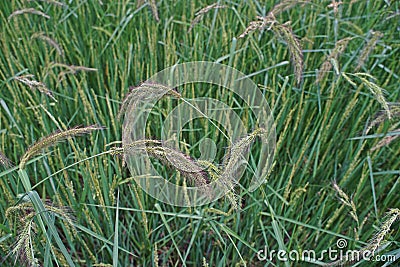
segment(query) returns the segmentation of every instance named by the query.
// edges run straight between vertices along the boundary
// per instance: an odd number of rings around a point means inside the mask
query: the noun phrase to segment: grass
[[[17,1],[4,1],[1,8],[0,103],[0,265],[81,266],[260,266],[307,266],[331,262],[335,265],[350,263],[350,259],[330,260],[326,257],[318,262],[283,262],[276,258],[260,261],[256,254],[261,250],[315,250],[317,255],[328,248],[336,249],[339,238],[347,240],[346,249],[363,251],[367,249],[396,257],[396,262],[351,262],[357,266],[397,266],[400,258],[399,197],[400,152],[398,103],[400,96],[398,57],[400,48],[398,24],[400,5],[399,1],[303,1],[297,5],[294,1],[217,1],[114,1]],[[242,71],[258,85],[271,107],[275,120],[277,137],[275,161],[265,183],[252,193],[248,189],[252,169],[256,169],[260,151],[257,141],[251,146],[248,169],[230,196],[204,206],[183,208],[167,205],[152,198],[139,187],[120,157],[114,155],[122,140],[122,121],[117,116],[130,87],[139,85],[152,75],[173,64],[200,60],[224,63]],[[255,118],[237,97],[221,87],[199,84],[178,88],[181,98],[162,98],[150,114],[146,130],[149,140],[161,139],[161,124],[176,105],[194,97],[210,97],[222,101],[244,120],[249,133],[255,129]],[[197,119],[184,126],[179,145],[180,153],[199,159],[199,149],[206,138],[216,141],[216,176],[230,145],[221,126],[206,120]],[[157,170],[184,185],[187,179],[155,158],[152,163]],[[240,200],[237,209],[232,204],[232,199]],[[54,144],[65,137],[67,142]],[[96,130],[82,136],[74,135]]]

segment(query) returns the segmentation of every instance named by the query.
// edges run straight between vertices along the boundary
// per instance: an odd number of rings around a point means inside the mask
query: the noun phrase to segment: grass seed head
[[[366,73],[356,73],[352,75],[356,76],[359,80],[361,80],[362,84],[367,87],[374,96],[377,101],[381,104],[386,113],[388,118],[391,119],[392,117],[391,111],[389,107],[389,104],[386,99],[384,95],[387,94],[386,90],[385,90],[379,86],[375,83],[376,78]]]
[[[297,84],[300,84],[303,70],[303,54],[301,45],[299,40],[293,33],[290,21],[282,24],[277,21],[275,15],[276,12],[287,5],[293,5],[292,1],[288,1],[285,6],[282,6],[274,12],[271,11],[266,17],[257,17],[258,20],[250,22],[249,26],[245,30],[238,38],[243,38],[249,34],[257,30],[272,30],[275,35],[279,37],[285,41],[288,47],[292,64],[293,66]]]
[[[47,19],[50,19],[50,16],[45,13],[44,13],[33,8],[25,8],[27,9],[23,9],[15,11],[8,17],[8,20],[10,20],[14,17],[19,15],[28,14],[33,14],[41,16]]]
[[[357,212],[355,204],[351,198],[338,186],[336,182],[334,182],[333,185],[334,190],[338,193],[340,202],[344,203],[343,204],[351,209],[350,212],[351,217],[357,222],[357,226],[359,224],[359,220],[357,214]]]
[[[333,66],[332,62],[339,62],[339,58],[340,56],[345,50],[349,42],[349,41],[353,39],[352,37],[346,37],[336,42],[335,46],[334,48],[326,59],[322,64],[318,72],[318,75],[315,83],[319,83],[323,80],[327,73],[331,70]],[[339,68],[338,64],[337,64],[336,68]]]
[[[11,249],[11,253],[19,260],[21,264],[28,266],[40,266],[38,260],[35,256],[34,251],[36,251],[35,245],[32,241],[36,239],[35,236],[38,229],[33,217],[37,216],[33,203],[29,201],[25,201],[7,209],[5,215],[9,222],[14,222],[16,223],[15,227],[17,231],[17,241]],[[46,210],[52,213],[56,214],[64,219],[63,221],[72,226],[74,221],[70,207],[63,207],[55,205],[50,201],[48,200],[43,203]]]
[[[386,121],[389,120],[388,113],[385,111],[380,111],[376,114],[375,114],[374,118],[370,124],[368,126],[366,130],[366,134],[374,127],[381,124]],[[388,103],[388,105],[390,112],[392,118],[400,118],[400,103]]]
[[[224,5],[220,5],[217,3],[215,3],[203,8],[195,14],[195,17],[191,23],[191,24],[188,31],[189,32],[203,19],[204,15],[208,13],[212,10],[215,9],[220,9],[228,7]]]
[[[35,89],[51,98],[55,101],[57,101],[56,100],[52,91],[49,89],[47,87],[44,83],[40,82],[37,81],[33,79],[34,76],[30,74],[27,75],[21,76],[20,76],[13,78],[16,80],[28,86],[31,90],[35,90]]]
[[[149,0],[149,4],[154,18],[158,23],[160,20],[158,12],[157,4],[155,0]]]
[[[400,209],[396,208],[392,209],[390,209],[386,214],[384,220],[384,221],[379,228],[377,232],[370,241],[369,241],[367,246],[359,250],[360,254],[366,251],[368,251],[374,255],[375,253],[384,242],[384,240],[387,235],[391,230],[391,228],[394,222],[400,219]],[[358,260],[350,259],[351,262],[355,262]]]
[[[31,39],[39,39],[44,41],[50,45],[51,46],[55,48],[59,55],[63,57],[64,56],[64,52],[60,45],[53,39],[48,36],[43,32],[38,32],[40,33],[34,33],[31,37]]]
[[[35,155],[39,153],[44,149],[54,145],[59,142],[71,137],[77,136],[90,133],[92,131],[97,130],[104,129],[104,127],[96,125],[91,125],[84,127],[76,127],[63,131],[57,131],[41,139],[28,148],[28,149],[25,153],[21,158],[19,165],[20,169],[24,169],[27,162],[30,159]]]
[[[385,146],[387,146],[399,137],[400,137],[400,135],[395,135],[393,136],[386,136],[381,140],[378,143],[378,144],[371,148],[371,151],[374,151]],[[399,131],[400,133],[400,128],[396,129],[393,131]]]
[[[277,4],[273,7],[269,13],[274,15],[275,16],[296,6],[300,4],[303,6],[306,4],[310,3],[310,0],[299,1],[295,0],[283,0],[283,1]]]
[[[289,50],[291,61],[293,66],[297,84],[300,84],[302,76],[303,70],[303,54],[301,45],[297,37],[293,33],[290,22],[282,24],[276,23],[272,26],[272,30],[282,38],[287,44]]]
[[[1,165],[6,168],[9,168],[13,166],[13,165],[12,161],[5,156],[1,151],[0,153],[0,165]]]
[[[372,35],[370,39],[365,45],[360,54],[357,65],[355,69],[355,71],[359,71],[365,64],[370,54],[375,48],[378,42],[384,35],[382,32],[376,31],[371,31],[371,35]]]
[[[237,179],[238,173],[243,165],[245,157],[249,150],[251,145],[255,140],[258,137],[262,136],[268,132],[264,129],[258,128],[247,136],[240,139],[232,145],[229,149],[229,151],[224,164],[223,169],[220,174],[216,181],[218,186],[220,186],[224,192],[228,192],[227,196],[231,203],[235,208],[239,207],[239,197],[233,193],[234,188],[238,183]]]
[[[146,82],[136,87],[129,87],[129,92],[123,100],[118,114],[118,118],[121,119],[123,115],[126,111],[134,108],[141,102],[146,102],[146,101],[150,102],[156,99],[160,98],[164,96],[170,96],[179,99],[181,96],[177,91],[164,85],[160,84]]]
[[[208,173],[204,169],[201,164],[191,157],[178,150],[162,145],[161,141],[155,140],[138,140],[131,144],[125,146],[120,149],[115,150],[117,154],[123,153],[124,158],[124,162],[127,162],[127,155],[134,156],[134,153],[147,153],[151,157],[160,161],[164,166],[177,171],[193,186],[197,187],[211,199],[213,194],[213,193],[204,189],[204,187],[211,182]]]

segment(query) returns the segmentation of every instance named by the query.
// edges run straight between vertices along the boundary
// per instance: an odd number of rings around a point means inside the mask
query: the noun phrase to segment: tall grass
[[[336,261],[325,258],[319,262],[281,262],[277,258],[260,261],[256,253],[265,247],[270,251],[279,249],[303,251],[313,249],[318,253],[335,246],[339,237],[348,241],[346,249],[360,251],[370,249],[382,255],[400,256],[399,206],[400,144],[396,138],[399,134],[398,104],[400,93],[399,81],[398,1],[256,1],[151,1],[17,1],[2,2],[0,14],[2,29],[0,33],[0,189],[0,266],[83,266],[264,266],[307,266],[326,263],[338,265],[352,260]],[[240,182],[235,184],[231,195],[205,206],[186,208],[164,205],[143,192],[112,148],[121,146],[122,123],[118,114],[130,87],[139,85],[153,74],[172,64],[202,60],[227,64],[247,74],[262,90],[272,109],[276,124],[277,144],[274,166],[262,186],[253,192],[248,191],[249,181],[258,161],[260,149],[256,140],[250,147],[249,165]],[[149,116],[146,133],[149,140],[161,139],[160,124],[171,110],[183,99],[202,96],[216,98],[227,104],[245,121],[250,133],[255,130],[255,118],[237,97],[226,89],[197,84],[178,88],[177,97],[161,99]],[[234,164],[223,160],[228,153],[229,144],[220,129],[208,121],[197,119],[185,125],[178,152],[197,160],[199,144],[206,138],[214,140],[218,146],[215,163],[208,168],[211,178],[221,176],[221,163]],[[158,171],[182,183],[188,182],[183,175],[163,163],[163,152],[156,146],[152,151],[160,157],[151,162]],[[390,263],[361,261],[359,266],[381,266]],[[101,130],[82,128],[73,128],[77,125],[103,125]],[[92,131],[87,135],[72,138],[79,129]],[[65,137],[67,142],[54,144]]]

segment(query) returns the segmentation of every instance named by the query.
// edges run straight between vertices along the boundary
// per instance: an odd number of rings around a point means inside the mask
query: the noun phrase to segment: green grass
[[[79,0],[59,6],[49,1],[2,1],[0,16],[0,151],[18,166],[23,155],[32,144],[58,130],[63,131],[81,125],[100,125],[104,128],[39,151],[29,159],[23,168],[0,165],[0,266],[11,266],[37,262],[43,266],[199,266],[206,263],[210,266],[311,266],[306,262],[259,261],[256,254],[260,249],[315,250],[317,254],[329,248],[335,249],[338,238],[347,239],[347,249],[357,250],[379,244],[380,254],[400,256],[400,236],[398,216],[394,213],[384,216],[392,209],[400,209],[400,142],[395,138],[388,144],[383,142],[399,135],[399,108],[394,103],[400,100],[399,67],[400,46],[399,17],[400,3],[396,1],[344,1],[336,13],[328,6],[332,1],[315,1],[283,11],[275,17],[280,24],[290,21],[293,34],[297,36],[303,52],[302,82],[298,84],[287,40],[276,35],[273,30],[258,30],[236,40],[257,16],[265,16],[278,1],[220,1],[226,8],[212,9],[187,33],[196,12],[213,3],[208,1],[156,1],[160,21],[156,21],[149,4],[140,5],[132,1],[105,1]],[[264,184],[252,193],[247,190],[252,172],[246,172],[235,191],[242,199],[240,210],[232,209],[231,202],[226,198],[205,206],[186,208],[170,206],[153,199],[139,188],[119,157],[110,155],[109,149],[120,145],[123,122],[116,117],[129,86],[135,86],[165,68],[175,64],[201,60],[227,64],[247,74],[260,87],[273,112],[276,124],[277,142],[274,166]],[[199,119],[186,125],[180,149],[193,157],[199,157],[198,145],[205,137],[218,141],[217,160],[223,160],[228,144],[220,130],[208,121]],[[251,131],[255,120],[235,97],[222,89],[202,90],[205,85],[190,85],[180,89],[184,98],[204,96],[220,99],[245,119]],[[180,99],[163,99],[152,112],[147,131],[150,138],[161,138],[160,124]],[[249,168],[255,168],[260,152],[256,142],[251,149]],[[332,67],[317,84],[318,73],[327,57]],[[153,164],[161,172],[171,175],[176,173],[154,160]],[[338,40],[352,38],[336,57]],[[385,262],[361,262],[359,266],[383,266]],[[12,12],[28,8],[42,12],[20,14]],[[377,42],[371,31],[384,33]],[[357,68],[361,57],[363,65]]]

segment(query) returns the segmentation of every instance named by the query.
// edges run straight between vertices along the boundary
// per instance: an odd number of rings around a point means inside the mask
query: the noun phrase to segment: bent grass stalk
[[[366,246],[352,254],[350,256],[346,254],[344,259],[341,259],[337,261],[325,264],[325,266],[342,266],[346,265],[353,264],[363,259],[363,255],[365,255],[365,252],[369,252],[373,257],[378,250],[383,242],[385,237],[387,236],[391,229],[392,224],[396,221],[400,219],[400,209],[396,208],[389,210],[386,214],[384,221],[377,232],[368,243]]]
[[[66,76],[70,74],[74,75],[79,72],[97,72],[98,70],[99,69],[83,66],[69,65],[62,63],[56,62],[52,62],[46,67],[46,71],[44,77],[47,77],[52,71],[53,73],[53,68],[58,68],[56,67],[62,68],[64,69],[57,74],[57,83],[63,82]]]
[[[160,20],[158,12],[157,4],[155,0],[149,0],[149,4],[154,18],[158,23]]]
[[[382,147],[387,146],[394,141],[399,137],[400,137],[400,135],[395,135],[393,136],[387,136],[383,138],[383,139],[378,142],[378,144],[371,148],[371,151],[374,151]],[[396,129],[392,131],[396,131],[400,132],[400,128]]]
[[[41,152],[42,150],[51,146],[70,137],[89,133],[94,130],[104,129],[103,127],[95,125],[91,125],[86,127],[77,127],[63,131],[58,131],[50,135],[39,140],[29,148],[21,158],[18,173],[26,191],[26,195],[23,199],[24,202],[13,207],[7,209],[6,216],[10,222],[17,221],[14,217],[16,213],[22,224],[17,225],[18,236],[18,240],[12,251],[22,262],[30,266],[39,266],[38,259],[35,258],[34,252],[35,250],[32,235],[38,224],[49,243],[53,236],[64,258],[60,253],[54,249],[51,243],[49,244],[52,256],[60,259],[60,262],[66,262],[69,266],[75,266],[55,227],[54,223],[47,213],[50,212],[57,215],[65,220],[69,225],[73,225],[72,216],[69,215],[70,210],[62,207],[61,208],[54,205],[49,201],[43,202],[36,191],[32,191],[32,187],[25,169],[27,162],[35,155]],[[70,227],[66,227],[67,231],[71,229]],[[72,231],[76,234],[76,232],[72,227]]]
[[[122,154],[124,159],[124,166],[127,162],[127,154],[137,152],[142,153],[146,153],[150,156],[160,161],[163,165],[176,170],[192,184],[200,188],[208,184],[212,181],[216,182],[219,189],[226,193],[229,200],[234,208],[238,209],[238,197],[234,194],[233,190],[237,183],[236,179],[237,173],[243,162],[244,156],[248,151],[255,138],[267,134],[265,129],[259,128],[247,136],[229,145],[229,151],[223,163],[223,168],[219,169],[211,163],[196,160],[179,150],[164,146],[160,140],[154,140],[150,139],[144,140],[137,140],[130,144],[125,145],[122,147],[116,147],[111,149],[111,154],[115,155]],[[130,92],[127,94],[122,102],[118,116],[120,119],[125,112],[134,110],[141,101],[145,101],[152,100],[156,97],[161,97],[165,95],[174,97],[186,103],[197,111],[220,131],[225,138],[231,142],[229,137],[219,127],[219,126],[198,108],[194,106],[173,89],[161,84],[145,82],[136,87],[130,87]],[[210,198],[212,196],[211,192],[207,192]]]
[[[247,35],[257,30],[272,30],[276,35],[284,40],[287,44],[290,55],[291,62],[293,66],[296,79],[296,83],[299,85],[301,82],[304,65],[303,55],[302,48],[300,44],[299,40],[294,34],[292,30],[290,21],[283,23],[279,23],[276,18],[279,14],[292,8],[300,4],[303,6],[311,1],[306,0],[304,1],[284,0],[273,7],[267,16],[263,17],[257,16],[258,20],[250,22],[249,26],[245,30],[238,38],[243,38]]]
[[[334,182],[333,185],[334,190],[338,193],[340,202],[351,209],[350,214],[352,218],[356,221],[358,227],[359,225],[359,221],[356,207],[352,199],[338,186],[336,182]]]
[[[59,142],[71,137],[90,133],[91,131],[104,129],[104,127],[96,125],[92,125],[85,127],[77,127],[73,128],[63,131],[57,131],[50,135],[41,139],[34,144],[30,147],[28,149],[25,153],[21,158],[19,166],[20,169],[24,169],[27,162],[30,159],[35,155],[39,153],[44,149],[54,145]]]
[[[294,34],[291,27],[290,22],[287,22],[283,24],[276,23],[272,28],[287,44],[290,55],[291,62],[293,66],[297,84],[299,85],[301,82],[303,70],[303,55],[302,48],[298,39]]]
[[[27,9],[23,9],[15,11],[8,17],[8,20],[10,20],[14,17],[19,15],[28,14],[33,14],[41,16],[47,19],[50,19],[50,16],[43,12],[37,10],[33,8],[25,8]]]
[[[38,226],[34,219],[39,215],[34,204],[32,201],[27,201],[18,204],[7,209],[5,215],[10,224],[16,223],[15,228],[17,232],[17,240],[10,252],[12,254],[22,263],[28,266],[40,266],[39,261],[35,256],[35,252],[37,249],[34,241]],[[55,205],[49,200],[42,204],[46,212],[50,212],[59,216],[66,225],[65,226],[73,231],[75,236],[77,233],[74,227],[69,228],[69,226],[73,226],[73,218],[71,209],[67,207],[62,207]],[[60,259],[63,258],[60,253]]]
[[[375,98],[382,106],[385,111],[387,116],[389,120],[392,118],[391,110],[387,101],[384,95],[388,93],[382,88],[375,83],[376,79],[376,78],[369,74],[365,73],[342,73],[342,75],[349,83],[355,87],[358,85],[348,77],[351,76],[355,77],[360,80],[362,85],[366,86],[373,95]]]
[[[195,18],[192,21],[188,30],[189,33],[202,19],[203,19],[204,15],[208,14],[211,10],[216,9],[222,9],[228,7],[224,5],[220,5],[217,3],[215,3],[203,8],[195,14]]]
[[[234,208],[236,209],[240,207],[239,199],[238,195],[235,195],[233,191],[235,186],[238,184],[237,178],[240,166],[244,163],[245,158],[244,156],[249,152],[251,144],[255,141],[256,138],[268,133],[264,128],[259,128],[254,131],[245,137],[240,139],[231,146],[229,150],[228,160],[224,165],[219,176],[217,180],[218,185],[223,187],[224,192],[228,192],[227,196],[231,203]]]
[[[64,3],[53,0],[28,0],[28,2],[31,2],[38,1],[54,5],[60,7],[67,7],[69,6]]]
[[[64,55],[64,51],[58,43],[53,39],[48,36],[43,32],[38,32],[40,33],[34,33],[31,37],[31,39],[39,39],[44,41],[54,48],[55,48],[59,55],[63,57]]]
[[[42,93],[48,96],[54,100],[57,101],[54,97],[53,92],[49,89],[47,87],[44,83],[40,82],[37,81],[33,79],[34,75],[28,74],[29,75],[20,76],[13,78],[16,80],[26,85],[32,90],[36,89],[37,90]]]
[[[163,165],[175,170],[182,174],[186,179],[190,181],[191,185],[198,187],[202,187],[206,185],[210,182],[208,175],[202,168],[200,164],[194,159],[180,151],[179,150],[170,148],[165,146],[161,146],[161,141],[155,140],[138,140],[131,144],[118,148],[111,148],[112,154],[117,155],[123,153],[124,161],[127,162],[127,155],[131,154],[137,152],[142,153],[146,153],[150,156],[160,161]],[[211,198],[213,196],[208,192],[204,192]]]
[[[299,5],[302,7],[306,4],[310,3],[312,1],[308,0],[301,1],[293,0],[284,0],[274,6],[269,13],[274,15],[275,16],[296,6]]]
[[[335,64],[336,64],[336,68],[334,69],[338,70],[339,68],[339,64],[338,64],[340,56],[343,54],[348,44],[353,38],[351,37],[346,37],[336,42],[335,46],[334,48],[326,59],[321,66],[318,72],[317,78],[315,82],[316,83],[320,83],[325,77],[327,73],[331,70],[334,65]]]
[[[147,101],[159,98],[164,96],[171,96],[180,99],[181,95],[173,89],[161,84],[151,83],[145,82],[140,85],[135,87],[133,86],[129,87],[129,93],[125,97],[122,102],[118,115],[118,119],[121,119],[122,115],[128,110],[132,110],[142,101]]]
[[[257,30],[265,30],[263,29],[271,30],[280,38],[284,40],[287,44],[290,55],[291,62],[293,66],[297,84],[301,84],[301,80],[303,71],[303,55],[302,48],[298,39],[294,34],[292,30],[290,21],[282,24],[277,21],[275,17],[274,13],[270,12],[268,16],[264,17],[257,17],[258,21],[252,21],[242,34],[237,38],[243,38],[249,34]],[[279,10],[283,7],[276,9]]]
[[[244,162],[245,156],[248,152],[251,145],[256,138],[268,133],[265,129],[259,128],[254,131],[245,137],[240,139],[231,145],[223,167],[220,169],[210,162],[204,161],[198,161],[178,150],[163,146],[161,141],[157,140],[138,140],[133,143],[120,147],[115,147],[110,150],[111,155],[116,155],[123,154],[125,162],[126,160],[126,155],[131,152],[148,153],[148,155],[160,161],[163,165],[176,170],[197,187],[203,187],[211,182],[215,181],[217,185],[222,191],[227,193],[227,197],[235,209],[239,208],[238,197],[233,191],[238,182],[237,179],[239,169]],[[212,196],[211,192],[207,192],[210,198]]]

